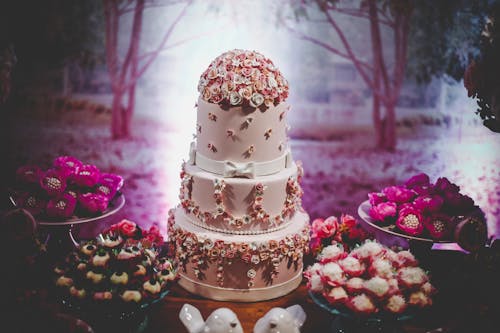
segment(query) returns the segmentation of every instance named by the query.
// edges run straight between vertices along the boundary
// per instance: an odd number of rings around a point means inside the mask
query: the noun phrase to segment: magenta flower
[[[32,193],[24,192],[17,195],[15,199],[16,201],[16,205],[25,209],[30,212],[33,216],[37,216],[45,209],[47,202],[40,196]]]
[[[73,175],[75,175],[83,164],[82,162],[75,158],[71,156],[60,156],[54,160],[53,164],[56,169],[63,169],[67,170],[67,174],[68,176]]]
[[[67,193],[63,193],[63,194],[57,197],[50,199],[47,204],[46,211],[47,216],[54,218],[64,218],[62,219],[68,218],[72,216],[75,210],[76,204],[76,200],[71,194]]]
[[[382,191],[386,196],[388,200],[389,201],[397,203],[405,203],[409,202],[415,197],[416,193],[413,191],[402,186],[391,186],[384,188]]]
[[[99,181],[97,186],[96,193],[104,195],[110,199],[114,197],[117,192],[123,187],[124,180],[121,176],[114,174],[101,174]]]
[[[373,192],[368,194],[369,200],[371,206],[375,206],[379,204],[379,203],[386,202],[387,200],[387,198],[384,193],[378,192]]]
[[[445,177],[440,177],[442,178],[438,178],[438,179],[434,185],[434,189],[441,193],[450,192],[458,192],[460,191],[460,187],[455,184],[451,182]]]
[[[430,179],[428,175],[424,173],[420,173],[410,178],[405,182],[405,186],[410,189],[414,189],[416,187],[429,186],[430,184]]]
[[[382,202],[375,206],[372,206],[369,211],[370,216],[375,220],[379,222],[385,223],[389,222],[395,218],[397,214],[397,205],[393,202]]]
[[[422,212],[427,213],[433,213],[438,212],[441,208],[443,204],[444,201],[440,196],[436,195],[430,195],[426,196],[421,196],[416,198],[413,203],[413,206]]]
[[[81,207],[87,212],[92,214],[96,214],[104,212],[107,208],[109,203],[108,198],[104,196],[99,194],[89,193],[85,193],[79,195],[78,201]]]
[[[27,166],[22,166],[17,169],[16,172],[16,179],[20,182],[24,184],[38,184],[40,180],[40,178],[43,173],[41,169],[38,166],[34,165],[25,165]]]
[[[469,212],[473,209],[475,204],[472,198],[457,192],[444,192],[444,201],[446,208],[455,214],[461,214]]]
[[[418,185],[412,188],[412,190],[419,196],[424,196],[433,195],[435,192],[433,185]]]
[[[438,214],[434,214],[425,219],[424,220],[424,224],[425,228],[429,233],[432,239],[437,240],[441,240],[450,238],[450,236],[454,228],[452,221],[450,217],[444,214]]]
[[[404,233],[411,236],[417,236],[421,235],[424,229],[423,218],[419,210],[411,206],[407,206],[399,211],[399,216],[396,222],[396,226]]]
[[[59,170],[53,169],[48,169],[45,173],[40,180],[40,184],[42,188],[46,191],[49,196],[54,197],[58,196],[62,194],[66,188],[66,178],[64,173]]]
[[[100,176],[100,172],[98,168],[94,165],[87,164],[89,165],[82,165],[78,170],[76,174],[72,177],[76,185],[84,187],[92,187],[96,185],[98,181]]]

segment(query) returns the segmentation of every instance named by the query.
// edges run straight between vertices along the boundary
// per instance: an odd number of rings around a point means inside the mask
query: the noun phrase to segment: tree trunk
[[[122,103],[123,93],[122,91],[114,91],[113,95],[112,108],[112,112],[111,131],[113,139],[120,139],[123,137],[122,126],[123,121],[122,112],[124,108]]]
[[[386,150],[391,152],[395,151],[396,145],[396,130],[395,107],[395,103],[387,103],[385,107],[386,112],[384,120],[383,132],[384,140],[382,148]]]

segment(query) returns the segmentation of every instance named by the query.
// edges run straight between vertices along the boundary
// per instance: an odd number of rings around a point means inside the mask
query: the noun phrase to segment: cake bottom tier
[[[296,212],[288,226],[280,230],[258,235],[239,235],[218,233],[204,229],[189,222],[182,209],[178,208],[170,212],[169,223],[169,241],[175,246],[176,256],[180,264],[180,277],[179,284],[190,292],[213,300],[250,302],[259,301],[280,297],[294,290],[302,281],[303,253],[308,250],[309,240],[309,216],[303,211]]]

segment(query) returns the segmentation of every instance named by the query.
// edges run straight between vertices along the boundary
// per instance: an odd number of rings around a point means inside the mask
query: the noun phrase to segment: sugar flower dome
[[[288,96],[288,83],[271,60],[259,53],[254,51],[236,49],[224,53],[214,59],[209,66],[201,76],[198,86],[198,90],[202,99],[207,102],[220,105],[223,107],[240,106],[258,108],[263,111],[284,101]]]

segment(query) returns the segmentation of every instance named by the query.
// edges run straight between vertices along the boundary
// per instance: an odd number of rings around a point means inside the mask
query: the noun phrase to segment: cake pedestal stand
[[[46,235],[45,245],[46,245],[48,252],[57,257],[58,254],[63,255],[78,245],[79,243],[72,232],[75,225],[87,223],[93,223],[102,220],[115,214],[125,205],[125,198],[123,194],[120,194],[111,200],[107,209],[101,214],[97,216],[84,217],[80,216],[73,216],[68,219],[62,220],[50,220],[36,219],[37,225],[41,227]]]

